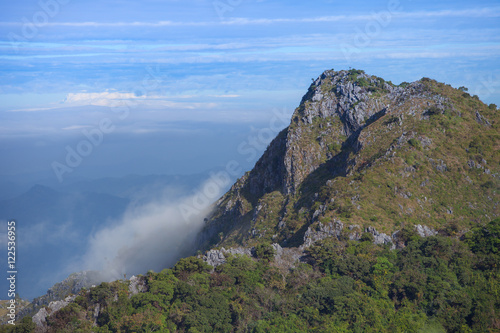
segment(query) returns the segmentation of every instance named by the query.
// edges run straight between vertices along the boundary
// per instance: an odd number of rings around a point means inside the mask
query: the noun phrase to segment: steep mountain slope
[[[265,240],[288,246],[300,245],[308,228],[321,222],[325,224],[339,220],[350,225],[351,237],[357,238],[367,226],[390,234],[406,225],[422,224],[437,229],[446,229],[451,232],[467,229],[481,221],[486,222],[499,215],[499,113],[494,105],[488,106],[466,92],[426,78],[413,83],[403,83],[398,86],[358,70],[338,71],[328,70],[314,81],[293,115],[291,124],[274,139],[253,170],[244,175],[216,204],[200,240],[203,250],[213,246],[254,245]]]

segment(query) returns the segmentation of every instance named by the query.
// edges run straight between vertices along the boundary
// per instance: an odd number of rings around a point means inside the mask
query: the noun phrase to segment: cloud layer
[[[446,7],[436,1],[424,0],[417,5],[409,1],[364,1],[355,4],[319,0],[313,7],[306,3],[278,1],[251,1],[231,2],[221,10],[210,1],[143,1],[139,3],[124,0],[117,3],[90,1],[87,7],[78,2],[66,6],[30,31],[28,26],[42,9],[34,0],[24,6],[8,4],[10,15],[0,20],[0,67],[6,68],[0,75],[0,95],[11,94],[10,110],[31,110],[50,107],[40,101],[24,99],[21,94],[36,92],[41,95],[56,92],[68,97],[66,105],[111,106],[125,99],[139,102],[146,107],[178,109],[184,112],[201,108],[219,108],[232,109],[234,113],[242,112],[242,108],[283,107],[267,96],[262,101],[253,97],[260,91],[273,92],[293,92],[291,106],[298,101],[311,78],[330,68],[361,68],[395,82],[409,81],[427,76],[459,86],[466,84],[463,73],[475,71],[476,76],[499,75],[500,29],[498,23],[500,8],[495,1],[482,0],[472,3],[460,0]],[[216,96],[220,95],[248,97],[236,104],[199,100],[188,103],[164,97],[173,95]],[[138,94],[135,88],[142,88],[145,77],[155,86],[144,94]],[[161,66],[161,81],[158,76],[155,66]],[[498,98],[496,92],[488,97],[492,100]]]

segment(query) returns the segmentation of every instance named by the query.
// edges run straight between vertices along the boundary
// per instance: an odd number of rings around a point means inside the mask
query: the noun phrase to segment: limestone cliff
[[[216,204],[200,237],[201,250],[216,245],[232,246],[236,245],[251,246],[265,239],[283,245],[301,245],[308,228],[321,222],[325,224],[338,220],[349,226],[374,227],[390,235],[406,224],[417,225],[421,223],[436,229],[451,228],[454,224],[465,230],[479,221],[486,221],[498,215],[499,158],[498,111],[464,92],[427,78],[411,83],[396,85],[358,70],[340,71],[328,70],[312,83],[292,117],[290,125],[275,138],[252,170],[244,175]]]

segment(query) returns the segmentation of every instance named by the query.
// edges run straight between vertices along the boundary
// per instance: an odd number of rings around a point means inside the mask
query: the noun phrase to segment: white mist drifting
[[[220,196],[224,186],[219,182],[208,180],[195,195],[175,200],[163,200],[142,205],[130,207],[119,222],[96,233],[89,239],[88,249],[83,258],[83,268],[87,270],[97,270],[103,274],[103,281],[129,277],[134,274],[143,274],[150,270],[158,271],[172,266],[181,257],[193,254],[194,244],[197,235],[203,226],[205,216],[209,213],[212,202]],[[204,194],[209,187],[210,196]]]

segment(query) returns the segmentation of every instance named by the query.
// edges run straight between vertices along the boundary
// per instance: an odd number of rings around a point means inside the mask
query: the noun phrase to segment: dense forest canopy
[[[273,262],[270,245],[262,245],[254,258],[243,256],[229,257],[228,262],[213,269],[198,257],[190,257],[180,260],[173,269],[166,269],[159,273],[149,272],[144,278],[148,291],[130,297],[127,280],[104,283],[90,290],[83,290],[74,302],[47,319],[49,332],[311,332],[499,332],[500,325],[500,219],[496,219],[484,226],[475,228],[459,239],[443,234],[422,239],[409,227],[405,232],[405,248],[393,251],[387,246],[373,244],[368,235],[360,241],[325,239],[309,248],[305,262],[299,263],[291,270],[284,269]],[[30,318],[26,318],[15,327],[3,326],[0,332],[33,332],[35,327]],[[99,315],[94,319],[96,304],[100,307]]]

